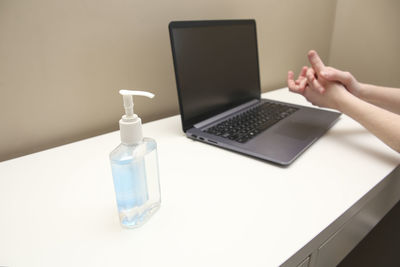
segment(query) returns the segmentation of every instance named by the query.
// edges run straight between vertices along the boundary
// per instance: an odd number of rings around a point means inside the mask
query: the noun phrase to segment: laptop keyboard
[[[205,132],[225,138],[241,143],[244,143],[248,141],[276,123],[292,114],[298,110],[298,108],[271,102],[265,102],[261,104],[226,120],[205,130]]]

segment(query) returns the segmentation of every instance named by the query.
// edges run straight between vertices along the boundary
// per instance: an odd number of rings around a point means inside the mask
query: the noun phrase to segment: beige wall
[[[305,53],[311,48],[317,49],[324,58],[328,58],[336,1],[304,0],[205,0],[201,1],[187,0],[117,0],[109,1],[87,0],[18,0],[0,0],[0,161],[118,129],[119,119],[123,111],[117,89],[123,88],[146,89],[156,93],[155,100],[138,99],[135,110],[147,121],[179,113],[167,25],[171,20],[202,19],[253,18],[257,20],[262,87],[263,91],[285,86],[287,69],[298,69],[306,62]],[[314,30],[312,35],[306,35],[308,29]]]
[[[330,65],[352,72],[359,81],[387,86],[400,87],[400,1],[396,0],[338,0],[334,31],[330,53],[330,57],[329,61]]]

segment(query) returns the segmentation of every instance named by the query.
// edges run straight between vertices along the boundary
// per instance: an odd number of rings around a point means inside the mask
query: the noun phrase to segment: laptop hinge
[[[255,99],[250,101],[235,107],[224,112],[219,114],[193,125],[193,127],[197,128],[201,128],[205,126],[210,124],[230,115],[248,107],[249,107],[259,102],[261,100],[257,99]]]

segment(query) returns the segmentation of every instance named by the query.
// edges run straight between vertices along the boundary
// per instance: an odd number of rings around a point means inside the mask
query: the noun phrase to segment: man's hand
[[[308,59],[311,64],[311,68],[303,67],[296,81],[294,78],[294,73],[291,71],[288,72],[288,88],[293,92],[302,94],[308,101],[317,106],[335,109],[340,109],[340,104],[342,100],[346,95],[350,95],[350,91],[346,90],[345,84],[349,85],[352,89],[357,90],[353,88],[358,85],[358,84],[352,75],[346,72],[339,71],[333,68],[325,66],[321,59],[315,51],[311,50],[308,54]],[[323,74],[327,75],[331,79],[326,79]],[[330,81],[334,78],[339,80]]]
[[[305,90],[308,85],[306,76],[309,69],[308,67],[304,66],[301,71],[297,79],[298,80],[294,80],[294,75],[293,71],[288,71],[288,79],[287,81],[290,91],[304,95]],[[313,69],[315,70],[314,75],[315,73],[317,77],[319,73],[326,68],[324,64],[316,52],[312,50],[308,54],[308,58],[311,64]],[[317,90],[318,92],[323,93],[325,89],[324,89],[323,85],[325,80],[320,78],[319,80],[313,80],[313,88]]]
[[[303,96],[311,103],[316,106],[340,110],[340,104],[344,97],[350,94],[342,84],[336,82],[332,82],[324,80],[320,77],[317,78],[316,72],[313,68],[309,68],[306,73],[307,81],[307,86],[304,91]]]
[[[322,77],[324,80],[331,81],[339,82],[344,85],[349,92],[358,97],[359,97],[362,89],[362,84],[357,81],[351,73],[339,70],[332,67],[328,67],[324,65],[322,61],[318,55],[316,51],[311,50],[308,54],[309,61],[310,61],[318,77]]]
[[[316,52],[316,51],[312,50],[308,52],[308,57],[310,64],[311,62],[311,68],[314,70],[308,69],[307,73],[307,77],[308,83],[313,83],[308,85],[311,85],[317,91],[322,94],[326,91],[325,90],[324,85],[326,84],[326,80],[319,75],[321,71],[322,71],[326,68],[324,64]],[[311,79],[311,73],[314,75],[315,79]]]
[[[296,81],[294,79],[294,75],[293,71],[289,71],[288,73],[288,77],[287,81],[289,90],[295,93],[303,94],[305,89],[307,85],[307,81],[306,74],[308,67],[304,66],[301,71]]]

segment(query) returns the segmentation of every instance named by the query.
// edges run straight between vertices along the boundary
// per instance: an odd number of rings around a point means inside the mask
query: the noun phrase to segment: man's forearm
[[[400,89],[396,88],[377,86],[369,84],[361,84],[362,89],[359,96],[361,99],[395,113],[400,114]]]
[[[348,93],[342,100],[339,105],[338,109],[343,113],[349,116],[358,122],[389,146],[396,151],[400,153],[400,115],[393,113],[366,102]]]

